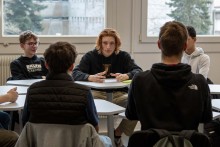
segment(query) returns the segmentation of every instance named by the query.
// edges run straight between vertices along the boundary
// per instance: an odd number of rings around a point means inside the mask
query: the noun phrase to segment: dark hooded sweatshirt
[[[140,73],[139,73],[134,77],[130,88],[127,108],[126,113],[127,118],[133,120],[140,120],[141,124],[141,129],[146,130],[150,128],[154,128],[171,130],[175,131],[186,130],[191,130],[189,129],[197,130],[199,123],[207,122],[212,120],[212,111],[211,106],[210,91],[205,79],[202,75],[198,74],[193,74],[189,65],[184,64],[170,65],[166,65],[162,63],[157,63],[159,64],[154,64],[150,70]]]

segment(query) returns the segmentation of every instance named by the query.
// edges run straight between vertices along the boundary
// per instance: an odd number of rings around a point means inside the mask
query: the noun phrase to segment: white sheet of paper
[[[117,82],[117,79],[113,78],[115,79],[112,78],[110,79],[105,79],[104,82],[106,83],[110,83]]]

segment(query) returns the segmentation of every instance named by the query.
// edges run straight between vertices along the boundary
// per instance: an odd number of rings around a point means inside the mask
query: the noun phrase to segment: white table
[[[209,84],[210,92],[212,94],[220,94],[220,85],[218,84]]]
[[[96,107],[98,115],[102,115],[107,116],[107,123],[108,135],[111,139],[113,142],[114,145],[114,118],[113,120],[114,114],[116,114],[121,113],[125,111],[125,108],[110,102],[102,99],[94,99],[94,100]]]
[[[0,110],[5,111],[12,111],[10,112],[14,111],[18,111],[19,117],[19,128],[21,133],[23,127],[22,124],[22,109],[23,109],[26,97],[26,95],[19,95],[16,101],[16,102],[13,103],[9,102],[1,103],[0,106]]]
[[[5,94],[11,89],[15,87],[17,87],[17,91],[19,95],[23,95],[27,93],[27,91],[28,87],[22,86],[12,86],[7,85],[3,86],[0,86],[0,95],[4,95]]]
[[[213,110],[212,115],[213,113],[213,119],[219,119],[220,117],[220,113],[218,112],[214,112]]]
[[[6,82],[6,85],[10,85],[21,86],[29,86],[36,82],[38,82],[43,80],[45,79],[28,79],[26,80],[11,80]]]
[[[0,86],[0,95],[4,95],[5,94],[11,89],[15,87],[17,87],[17,91],[19,95],[15,103],[7,102],[0,104],[0,110],[5,111],[10,111],[11,117],[11,121],[9,126],[11,127],[12,120],[13,116],[13,111],[18,111],[19,119],[19,127],[20,131],[21,131],[23,127],[22,124],[22,108],[23,110],[25,100],[28,87],[24,86],[12,86],[7,85],[3,86]]]
[[[212,99],[212,108],[215,110],[220,111],[220,99]]]
[[[113,98],[113,94],[112,90],[128,87],[131,84],[129,83],[117,82],[116,79],[106,79],[105,82],[101,83],[94,82],[84,81],[76,81],[74,82],[82,85],[87,86],[91,88],[93,88],[99,90],[106,90],[107,100],[111,102]]]

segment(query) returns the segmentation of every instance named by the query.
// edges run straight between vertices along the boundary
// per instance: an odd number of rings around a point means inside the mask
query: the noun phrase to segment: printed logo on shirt
[[[198,89],[197,85],[192,84],[191,86],[187,86],[191,89],[198,90]]]
[[[33,72],[42,71],[42,69],[41,64],[29,64],[31,65],[26,65],[27,71],[29,72]]]

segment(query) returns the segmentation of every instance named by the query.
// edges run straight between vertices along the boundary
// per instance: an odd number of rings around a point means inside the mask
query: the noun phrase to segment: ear
[[[73,64],[69,67],[68,71],[73,71],[74,67],[74,64]]]
[[[23,50],[24,48],[24,44],[22,43],[20,43],[20,46]]]
[[[188,41],[186,41],[183,46],[183,51],[185,51],[186,50],[188,45]]]
[[[158,40],[157,43],[159,49],[161,50],[161,47],[160,40]]]
[[[49,67],[47,62],[45,62],[45,66],[49,71]]]
[[[196,36],[195,38],[194,36],[194,42],[198,41],[197,40]]]

